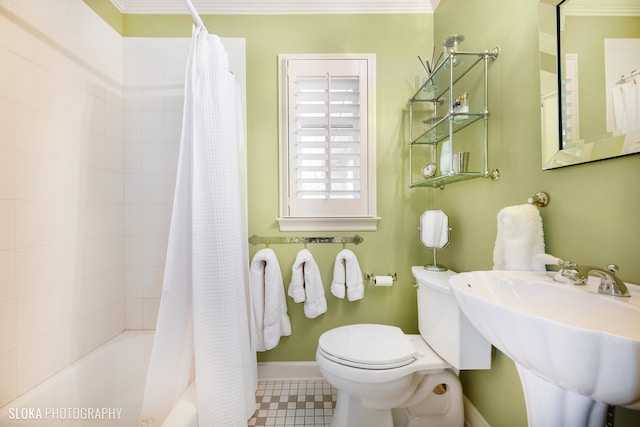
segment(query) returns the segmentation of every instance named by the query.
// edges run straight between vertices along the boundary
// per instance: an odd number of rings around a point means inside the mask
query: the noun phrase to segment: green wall
[[[294,335],[283,339],[276,349],[260,354],[260,361],[313,360],[318,336],[324,331],[337,325],[360,322],[377,322],[398,325],[411,334],[416,332],[416,308],[410,266],[428,262],[431,255],[417,240],[418,217],[426,209],[444,209],[453,228],[451,244],[439,253],[439,261],[458,271],[491,269],[497,212],[504,206],[523,203],[537,191],[549,191],[552,203],[542,210],[548,253],[594,265],[619,264],[621,279],[640,284],[640,220],[640,155],[541,172],[538,59],[537,0],[445,0],[434,15],[203,16],[208,28],[223,37],[246,37],[247,55],[247,115],[249,163],[249,234],[277,235],[278,195],[277,54],[362,52],[377,54],[377,147],[378,213],[382,218],[377,232],[362,232],[364,244],[349,247],[357,253],[363,271],[377,274],[398,273],[398,281],[392,288],[366,288],[365,298],[357,303],[337,300],[327,292],[328,312],[313,321],[303,317],[302,306],[288,301]],[[434,43],[439,54],[441,40],[454,33],[465,34],[464,50],[502,48],[499,58],[490,68],[490,168],[499,168],[503,176],[497,182],[481,179],[450,185],[444,189],[407,189],[406,102],[416,79],[422,71],[416,56],[430,57]],[[493,427],[527,425],[519,377],[511,360],[495,350],[492,370],[462,373],[465,394]],[[124,15],[121,20],[123,36],[167,37],[191,35],[191,17]],[[338,245],[308,245],[320,267],[326,289],[329,285]],[[288,285],[291,265],[301,245],[273,245]],[[639,425],[640,412],[617,411],[616,426]],[[474,132],[464,132],[463,138],[473,138]]]
[[[621,279],[640,284],[640,220],[640,155],[636,155],[541,172],[538,55],[538,0],[445,0],[436,11],[434,21],[436,43],[453,33],[465,34],[464,49],[488,49],[498,45],[501,49],[500,57],[490,68],[490,157],[492,166],[500,169],[502,176],[499,181],[475,180],[449,186],[435,196],[435,206],[448,213],[457,238],[443,254],[442,261],[458,271],[492,268],[492,255],[496,229],[496,216],[499,210],[507,205],[522,204],[537,191],[547,191],[551,198],[550,204],[541,210],[544,226],[547,252],[582,263],[603,266],[614,262],[619,265]],[[492,371],[467,372],[462,375],[465,393],[493,427],[526,426],[526,417],[520,384],[514,365],[507,357],[496,351]],[[616,426],[640,425],[640,412],[617,410]]]
[[[304,318],[302,306],[288,301],[293,333],[291,337],[284,338],[276,349],[259,355],[259,360],[314,360],[318,337],[322,332],[339,325],[354,323],[377,322],[396,325],[408,332],[417,333],[415,293],[410,265],[424,263],[428,252],[418,244],[416,228],[418,218],[425,205],[426,191],[412,192],[407,188],[403,166],[405,162],[404,120],[403,111],[421,67],[416,55],[426,55],[432,45],[433,24],[431,15],[368,15],[256,17],[243,33],[247,39],[248,77],[249,225],[250,235],[280,235],[275,219],[278,215],[278,153],[277,54],[282,53],[375,53],[377,65],[376,117],[378,213],[382,218],[377,232],[361,232],[365,242],[358,246],[349,246],[358,255],[362,271],[377,274],[398,273],[398,282],[392,288],[375,288],[367,286],[364,299],[357,302],[338,300],[327,292],[328,312],[317,319]],[[309,245],[318,264],[327,290],[330,285],[335,257],[342,247],[338,245]],[[285,284],[289,283],[292,264],[302,245],[283,245],[275,247],[283,272]],[[332,235],[341,233],[306,233],[310,235]],[[304,233],[287,233],[296,236]]]

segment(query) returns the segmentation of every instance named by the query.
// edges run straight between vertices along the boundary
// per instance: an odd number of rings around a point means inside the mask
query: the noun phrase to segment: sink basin
[[[631,298],[619,298],[598,294],[596,283],[579,286],[554,281],[552,272],[490,271],[478,271],[454,275],[450,280],[450,285],[461,309],[482,335],[497,348],[511,358],[516,365],[524,388],[529,426],[604,426],[608,405],[625,406],[636,410],[640,409],[640,301],[640,291],[637,286],[629,285]]]

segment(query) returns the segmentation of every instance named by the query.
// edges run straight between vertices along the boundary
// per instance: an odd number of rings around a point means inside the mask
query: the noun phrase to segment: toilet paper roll
[[[374,286],[392,286],[393,282],[393,280],[392,276],[374,276]]]

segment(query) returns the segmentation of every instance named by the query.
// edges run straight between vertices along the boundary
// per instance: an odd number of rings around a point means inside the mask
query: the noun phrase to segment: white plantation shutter
[[[292,82],[295,120],[290,124],[290,137],[294,142],[291,162],[296,165],[295,190],[297,199],[360,199],[360,96],[358,76],[328,76],[313,77],[301,76]]]
[[[285,129],[286,198],[283,202],[283,217],[328,218],[370,217],[375,216],[375,194],[371,196],[371,186],[375,180],[372,171],[373,149],[370,145],[369,124],[369,102],[371,58],[307,59],[288,59],[284,61],[286,72],[285,94],[287,106]]]

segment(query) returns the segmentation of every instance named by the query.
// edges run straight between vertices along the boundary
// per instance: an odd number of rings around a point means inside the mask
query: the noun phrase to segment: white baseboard
[[[292,361],[288,362],[258,362],[258,379],[318,379],[323,378],[315,361],[296,362]]]
[[[463,400],[465,416],[465,427],[490,427],[490,425],[483,417],[480,413],[470,401],[464,395]]]

